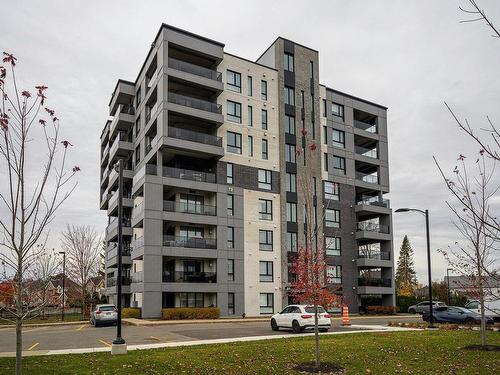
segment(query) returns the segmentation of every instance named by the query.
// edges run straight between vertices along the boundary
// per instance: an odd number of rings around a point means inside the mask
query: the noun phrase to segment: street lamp
[[[447,281],[448,301],[448,305],[452,304],[451,303],[451,295],[450,286],[449,271],[453,271],[453,269],[447,268],[446,271],[447,277]]]
[[[65,272],[66,254],[64,251],[60,251],[59,254],[63,255],[63,270],[62,289],[62,305],[61,316],[61,320],[64,321],[64,317],[65,297],[65,277],[66,279]]]
[[[425,216],[426,226],[426,231],[427,253],[428,268],[429,296],[429,307],[430,313],[429,320],[429,324],[428,328],[437,328],[434,325],[433,307],[432,288],[431,262],[430,244],[429,221],[429,212],[426,208],[425,212],[424,210],[409,208],[400,208],[395,211],[396,213],[409,212],[413,211],[414,212],[419,212]]]

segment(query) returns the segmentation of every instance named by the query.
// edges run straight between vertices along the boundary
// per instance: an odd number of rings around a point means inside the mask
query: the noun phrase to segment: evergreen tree
[[[396,279],[395,277],[397,295],[405,296],[409,296],[414,294],[415,288],[417,284],[417,280],[413,262],[413,251],[407,236],[405,234],[401,247],[397,266]]]

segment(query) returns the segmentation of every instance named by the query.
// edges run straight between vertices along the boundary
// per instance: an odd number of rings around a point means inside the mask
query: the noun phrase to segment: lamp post
[[[400,208],[395,211],[396,213],[407,212],[419,212],[425,216],[426,228],[427,257],[428,269],[429,294],[429,313],[430,311],[429,320],[429,324],[428,328],[436,328],[434,325],[433,307],[432,286],[431,263],[430,241],[429,224],[429,212],[426,208],[425,212],[424,210],[409,208]]]
[[[448,298],[448,305],[452,304],[451,303],[451,297],[450,284],[449,273],[450,269],[452,271],[453,269],[448,268],[446,269],[447,279],[447,288],[448,294],[447,292]]]
[[[64,317],[65,297],[65,277],[66,279],[65,272],[66,254],[64,251],[60,251],[59,254],[63,255],[63,270],[62,289],[62,303],[61,316],[61,320],[64,321]]]

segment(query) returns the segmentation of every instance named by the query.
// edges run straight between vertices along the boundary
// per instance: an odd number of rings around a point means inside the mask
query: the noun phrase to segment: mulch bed
[[[487,345],[483,347],[484,346],[478,345],[471,345],[463,348],[463,349],[473,351],[500,351],[500,346],[496,345]]]
[[[336,375],[337,374],[345,374],[345,368],[336,363],[326,362],[321,362],[319,369],[315,366],[315,362],[308,362],[304,363],[298,364],[293,367],[294,370],[303,373],[313,373],[332,374]]]

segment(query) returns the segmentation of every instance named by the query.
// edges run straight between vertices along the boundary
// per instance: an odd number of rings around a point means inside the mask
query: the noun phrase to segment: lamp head
[[[408,208],[400,208],[394,211],[397,213],[406,212],[408,212],[411,210]]]

